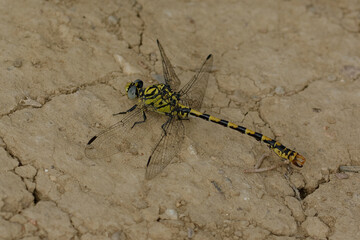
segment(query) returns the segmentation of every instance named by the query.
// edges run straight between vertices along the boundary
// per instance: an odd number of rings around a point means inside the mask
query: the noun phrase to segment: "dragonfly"
[[[91,159],[97,159],[111,156],[123,150],[121,143],[125,141],[130,141],[134,134],[134,129],[138,127],[147,120],[147,114],[150,111],[158,113],[166,116],[166,121],[161,125],[162,131],[160,138],[156,143],[147,161],[145,179],[152,179],[165,169],[178,154],[185,134],[183,120],[187,120],[191,117],[199,118],[237,131],[252,137],[259,141],[263,142],[281,158],[301,168],[306,161],[304,157],[297,152],[286,147],[277,141],[244,127],[199,111],[202,104],[213,63],[213,54],[208,55],[206,59],[193,77],[180,89],[181,82],[176,74],[172,65],[158,39],[157,44],[160,52],[165,83],[160,83],[145,87],[143,81],[138,79],[127,84],[125,89],[129,99],[133,100],[137,99],[137,103],[127,110],[112,115],[125,115],[121,120],[107,129],[92,137],[88,142],[85,149],[86,156]]]

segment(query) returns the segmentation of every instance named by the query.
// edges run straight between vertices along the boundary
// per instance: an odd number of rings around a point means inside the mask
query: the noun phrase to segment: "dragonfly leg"
[[[135,125],[140,124],[146,122],[147,117],[146,116],[145,112],[143,110],[143,119],[144,120],[135,122],[131,128],[131,129],[135,127]]]
[[[261,168],[260,167],[263,162],[269,155],[267,154],[263,154],[257,162],[253,169],[247,169],[243,171],[246,173],[258,173],[272,170],[277,168],[283,165],[287,165],[291,162],[288,160],[286,160],[272,166]]]
[[[263,163],[265,159],[269,157],[269,154],[266,154],[266,153],[262,155],[258,160],[255,166],[254,165],[254,169],[259,169],[262,164]]]
[[[131,107],[131,108],[126,111],[113,114],[113,116],[120,115],[121,114],[125,114],[131,112],[136,109],[137,105],[136,103],[135,105]]]
[[[171,122],[172,118],[172,116],[169,116],[168,120],[163,124],[162,125],[161,127],[163,131],[165,137],[167,134],[166,129],[167,125]]]

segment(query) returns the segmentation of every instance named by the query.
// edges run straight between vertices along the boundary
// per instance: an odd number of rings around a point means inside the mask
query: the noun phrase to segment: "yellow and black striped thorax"
[[[173,92],[169,86],[164,84],[157,84],[148,87],[139,92],[139,96],[141,101],[151,110],[159,113],[168,115],[171,114],[176,114],[175,112],[178,107],[179,97],[177,93]]]

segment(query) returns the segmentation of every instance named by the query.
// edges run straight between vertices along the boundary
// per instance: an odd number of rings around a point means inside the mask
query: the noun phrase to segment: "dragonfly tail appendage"
[[[263,141],[268,144],[269,148],[273,150],[279,157],[289,160],[291,163],[300,168],[305,164],[306,160],[304,157],[295,151],[292,150],[286,147],[280,143],[264,136],[262,137],[268,139],[264,140]]]
[[[298,154],[297,154],[295,158],[292,162],[294,165],[301,168],[305,164],[306,160],[302,155]]]

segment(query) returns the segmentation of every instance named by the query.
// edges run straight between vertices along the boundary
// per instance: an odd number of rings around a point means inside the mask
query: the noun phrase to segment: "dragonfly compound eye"
[[[131,99],[136,99],[134,98],[138,97],[138,93],[137,86],[135,85],[133,85],[129,87],[127,92],[128,94],[128,98]]]
[[[138,86],[136,87],[138,88],[142,88],[143,86],[143,81],[139,79],[138,79],[134,81],[134,85]]]

